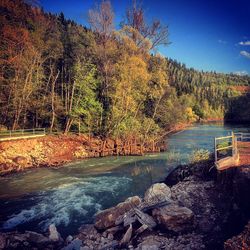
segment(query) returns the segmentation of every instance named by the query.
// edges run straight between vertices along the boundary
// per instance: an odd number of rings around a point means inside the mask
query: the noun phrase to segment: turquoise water
[[[95,213],[101,210],[115,205],[130,196],[137,195],[142,195],[151,184],[163,180],[174,167],[181,163],[188,163],[191,155],[194,150],[202,148],[210,150],[212,153],[214,137],[230,134],[232,130],[237,131],[249,131],[248,128],[241,126],[226,126],[218,124],[212,125],[200,125],[194,126],[183,131],[172,135],[168,139],[168,148],[167,152],[156,154],[149,154],[145,156],[109,157],[94,159],[88,159],[66,165],[60,169],[44,168],[31,170],[18,174],[6,177],[0,179],[0,229],[6,231],[15,229],[22,230],[26,230],[45,231],[51,223],[55,223],[59,231],[64,235],[75,233],[78,227],[83,224],[93,222],[93,217]]]

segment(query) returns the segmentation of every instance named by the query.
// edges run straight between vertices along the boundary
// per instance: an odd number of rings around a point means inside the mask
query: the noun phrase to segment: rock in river
[[[96,215],[96,218],[95,227],[100,230],[115,226],[115,222],[118,217],[125,214],[125,213],[129,211],[133,208],[137,207],[141,202],[141,200],[138,196],[134,196],[129,198],[123,202],[118,204],[117,206],[104,210],[100,212]]]
[[[53,224],[52,223],[49,227],[49,239],[53,241],[57,241],[61,240],[61,237],[57,230],[56,226]]]
[[[146,191],[144,198],[145,202],[149,203],[150,204],[171,199],[171,191],[169,187],[166,184],[162,183],[157,183],[153,185]]]

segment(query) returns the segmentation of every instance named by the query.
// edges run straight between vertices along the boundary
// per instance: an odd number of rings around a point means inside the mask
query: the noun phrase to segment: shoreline
[[[0,178],[4,176],[25,171],[26,169],[47,168],[53,168],[57,169],[64,166],[66,164],[72,163],[86,159],[106,157],[107,156],[142,156],[148,153],[159,153],[167,150],[167,138],[175,133],[179,133],[196,124],[200,124],[218,122],[223,122],[220,120],[211,120],[209,121],[202,121],[195,123],[181,123],[169,130],[161,136],[158,143],[147,142],[143,148],[138,140],[125,141],[110,139],[103,140],[97,137],[89,137],[85,135],[48,135],[39,138],[21,139],[0,142]]]
[[[167,137],[176,133],[182,132],[186,128],[194,124],[179,124],[172,129],[166,132],[160,139],[158,143],[151,142],[147,143],[142,147],[139,141],[133,140],[129,142],[125,141],[110,139],[103,140],[99,138],[95,137],[90,138],[84,135],[49,135],[39,138],[22,139],[0,142],[0,178],[4,176],[22,172],[28,169],[45,168],[53,168],[57,169],[64,166],[66,164],[72,163],[86,159],[106,157],[107,156],[142,156],[149,153],[158,153],[166,151],[167,147]]]
[[[44,167],[59,168],[66,164],[75,162],[84,159],[97,158],[109,156],[141,156],[147,153],[158,153],[166,150],[166,143],[161,142],[161,143],[154,144],[154,142],[148,143],[143,146],[138,142],[134,141],[132,142],[112,140],[112,139],[101,140],[100,138],[91,138],[89,141],[86,136],[82,135],[78,136],[74,135],[66,135],[53,136],[49,135],[41,138],[23,139],[0,142],[0,177],[3,176],[24,171],[27,169],[42,168]]]

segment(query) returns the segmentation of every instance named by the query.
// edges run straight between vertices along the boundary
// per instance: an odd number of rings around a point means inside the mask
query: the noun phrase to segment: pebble
[[[108,238],[107,236],[108,240],[113,240],[114,238],[114,236],[112,234],[108,234]]]
[[[74,236],[69,235],[68,235],[66,239],[66,243],[69,244],[71,241],[72,243],[73,237]]]

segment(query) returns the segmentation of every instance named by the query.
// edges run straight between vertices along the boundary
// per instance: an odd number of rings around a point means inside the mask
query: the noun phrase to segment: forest
[[[186,124],[201,120],[222,119],[226,116],[229,120],[233,120],[239,111],[237,99],[244,98],[245,92],[239,91],[239,87],[250,86],[250,76],[198,71],[157,53],[159,46],[169,46],[169,27],[156,19],[152,23],[148,21],[142,6],[134,3],[124,14],[125,18],[119,29],[115,29],[114,19],[115,15],[110,1],[103,1],[97,6],[89,11],[89,21],[90,29],[65,18],[63,13],[56,15],[44,12],[39,6],[19,0],[2,0],[0,6],[0,30],[1,34],[0,49],[0,129],[10,129],[46,127],[51,133],[57,131],[67,133],[78,130],[82,133],[89,134],[103,138],[137,138],[143,141],[158,138],[179,124]]]

